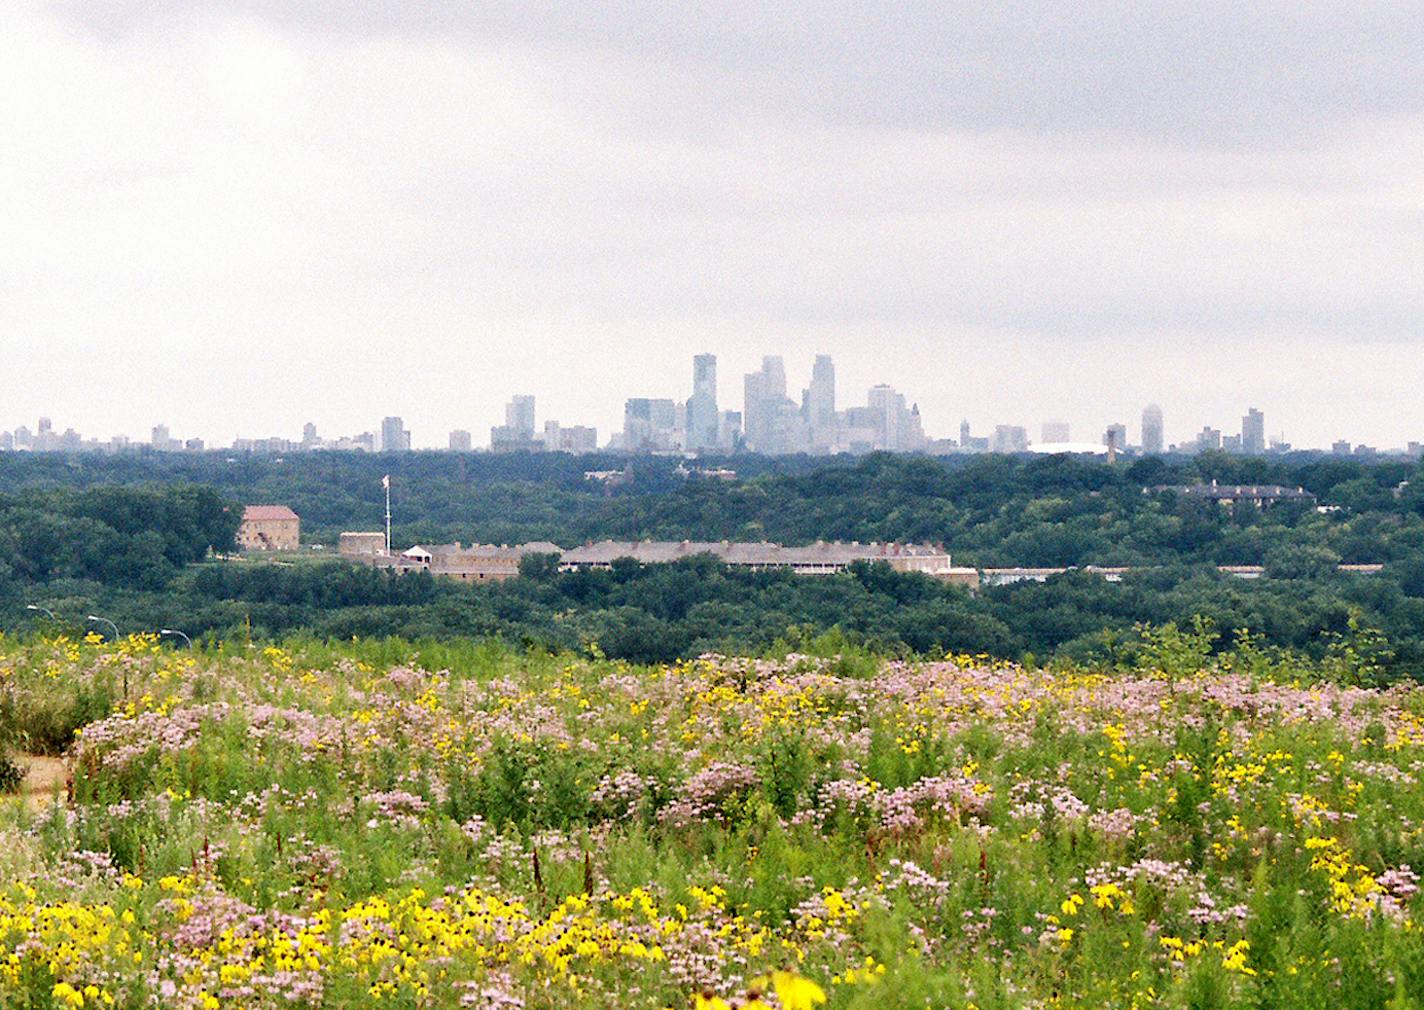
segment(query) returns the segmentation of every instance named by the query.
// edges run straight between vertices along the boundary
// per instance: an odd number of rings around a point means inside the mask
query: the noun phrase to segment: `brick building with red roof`
[[[300,518],[290,507],[279,505],[249,505],[244,508],[242,521],[237,534],[238,547],[245,550],[297,550],[300,542]]]

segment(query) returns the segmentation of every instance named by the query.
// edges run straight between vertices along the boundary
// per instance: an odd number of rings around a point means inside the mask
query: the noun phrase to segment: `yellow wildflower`
[[[812,1010],[818,1004],[826,1002],[826,995],[820,986],[813,981],[792,971],[781,970],[771,972],[769,976],[754,980],[753,985],[763,989],[769,983],[774,990],[784,1010]],[[750,1007],[757,1004],[753,1002],[746,1005]]]

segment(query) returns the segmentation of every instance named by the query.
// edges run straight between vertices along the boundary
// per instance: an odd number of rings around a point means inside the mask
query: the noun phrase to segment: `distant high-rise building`
[[[898,447],[899,451],[916,452],[923,451],[927,443],[923,428],[922,417],[917,403],[913,403],[902,427],[900,443]]]
[[[745,437],[749,447],[758,448],[763,443],[768,424],[769,411],[766,406],[765,377],[761,371],[747,373],[744,377],[744,417]]]
[[[717,392],[717,360],[716,355],[709,353],[694,355],[693,386],[694,394],[707,394],[715,403]]]
[[[697,450],[715,448],[718,441],[718,414],[716,372],[717,360],[715,355],[707,353],[696,355],[693,360],[693,393],[686,406],[686,443],[688,449]]]
[[[740,449],[743,441],[742,412],[729,410],[720,412],[718,431],[718,446],[724,451],[734,451]]]
[[[1352,444],[1347,440],[1338,440],[1332,443],[1331,452],[1333,455],[1344,456],[1349,456],[1352,451]]]
[[[883,427],[882,420],[875,409],[868,406],[849,406],[838,414],[838,426],[835,452],[858,454],[875,451],[882,448]]]
[[[901,422],[904,409],[904,397],[888,385],[880,384],[870,389],[867,395],[867,405],[871,411],[871,418],[877,433],[876,448],[886,450],[894,450],[899,444]]]
[[[650,401],[650,417],[655,430],[670,433],[675,432],[678,425],[678,405],[674,400],[663,398],[655,398]]]
[[[403,420],[400,416],[389,416],[383,419],[380,429],[380,452],[405,452],[411,448],[411,435],[404,427]]]
[[[905,397],[888,385],[882,384],[871,388],[867,395],[868,414],[864,416],[875,432],[874,448],[889,451],[918,451],[924,448],[924,438],[917,404],[907,408]]]
[[[835,368],[831,356],[822,354],[816,356],[813,366],[811,381],[805,392],[803,400],[806,421],[810,426],[814,440],[820,442],[824,433],[834,433],[836,418]]]
[[[783,358],[779,355],[763,356],[762,371],[765,378],[765,392],[767,396],[775,398],[785,398],[787,389],[785,370]]]
[[[470,452],[472,449],[472,434],[467,430],[452,430],[449,435],[448,442],[449,450],[457,452]]]
[[[959,436],[959,444],[962,449],[968,449],[972,438],[970,425],[966,418],[961,421]]]
[[[1109,425],[1105,431],[1102,444],[1120,452],[1126,447],[1127,439],[1127,426],[1122,423],[1114,423]]]
[[[1142,438],[1142,449],[1145,454],[1162,454],[1164,447],[1164,439],[1163,416],[1161,408],[1155,404],[1150,404],[1143,410],[1141,422]]]
[[[491,449],[499,452],[534,451],[544,448],[544,443],[535,437],[535,396],[522,394],[513,396],[505,407],[505,424],[490,428]]]
[[[1262,412],[1253,407],[1248,410],[1248,414],[1243,417],[1242,422],[1241,447],[1242,451],[1248,454],[1260,454],[1265,452],[1266,446],[1264,416]]]
[[[308,449],[313,448],[319,444],[319,440],[316,425],[311,422],[307,422],[303,428],[302,447]]]
[[[997,425],[990,440],[989,451],[996,453],[1006,453],[1025,452],[1028,447],[1028,441],[1026,429],[1022,426],[1010,425]]]
[[[780,356],[764,356],[760,371],[747,374],[744,379],[744,420],[745,440],[749,447],[759,452],[778,453],[799,450],[804,447],[804,422],[795,404],[787,398],[784,362]]]
[[[903,394],[882,383],[872,387],[867,395],[864,410],[855,409],[846,411],[846,429],[857,429],[856,433],[846,433],[853,453],[864,441],[864,428],[873,432],[873,447],[891,452],[912,453],[924,450],[924,430],[920,422],[920,405],[906,406]]]
[[[38,422],[38,429],[32,440],[32,448],[36,451],[54,451],[61,448],[59,436],[55,433],[51,419],[46,417],[41,417]]]
[[[160,424],[154,426],[151,432],[151,446],[156,450],[165,452],[174,451],[181,448],[181,443],[172,438],[170,430],[167,425]],[[36,448],[49,448],[54,439],[52,431],[48,429],[42,429],[41,437],[36,439]],[[40,423],[44,424],[44,418]]]
[[[1041,442],[1046,443],[1065,443],[1071,441],[1071,431],[1070,426],[1067,422],[1059,421],[1045,421],[1041,427]]]
[[[1222,434],[1220,430],[1205,426],[1197,437],[1196,446],[1199,451],[1219,450],[1222,446]]]
[[[569,427],[560,427],[557,450],[565,452],[574,453],[590,453],[597,450],[597,429],[592,427],[577,425]],[[546,446],[546,448],[553,449],[554,447]]]
[[[545,451],[554,452],[583,453],[596,451],[597,433],[595,428],[580,426],[565,427],[556,420],[546,420],[542,438],[542,444]]]
[[[623,447],[630,451],[668,450],[674,447],[677,424],[677,404],[671,399],[641,398],[630,398],[625,403]]]
[[[517,438],[532,439],[535,431],[535,397],[531,395],[515,395],[505,407],[505,425]]]

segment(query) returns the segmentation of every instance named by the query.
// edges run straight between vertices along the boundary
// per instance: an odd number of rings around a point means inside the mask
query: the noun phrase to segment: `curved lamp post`
[[[191,638],[181,630],[164,628],[159,631],[160,636],[174,636],[181,637],[190,651],[194,648]]]
[[[85,619],[89,622],[107,624],[112,632],[112,640],[117,641],[120,637],[118,629],[115,623],[110,619],[95,615],[88,615]]]
[[[86,621],[107,624],[112,631],[113,641],[117,641],[119,637],[119,633],[116,625],[112,620],[96,615],[87,615]],[[123,697],[127,700],[128,692],[128,667],[126,663],[123,667],[123,678],[122,682],[123,692]]]
[[[28,611],[43,613],[50,621],[57,621],[57,619],[52,611],[45,607],[33,604],[28,604],[25,609]]]

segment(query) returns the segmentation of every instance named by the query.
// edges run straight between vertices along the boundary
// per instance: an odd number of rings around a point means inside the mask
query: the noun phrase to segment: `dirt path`
[[[23,800],[34,809],[39,810],[51,802],[58,793],[62,798],[69,773],[67,762],[63,758],[38,755],[20,755],[17,759],[26,772],[20,790]]]

